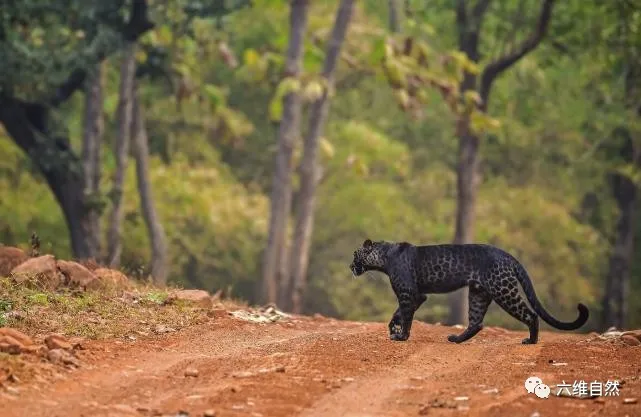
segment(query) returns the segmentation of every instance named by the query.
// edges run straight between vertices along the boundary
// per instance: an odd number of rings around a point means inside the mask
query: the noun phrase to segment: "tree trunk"
[[[466,117],[458,122],[457,134],[459,139],[458,161],[456,170],[457,178],[457,196],[454,244],[465,244],[472,243],[474,239],[475,211],[478,186],[480,182],[479,165],[479,147],[480,141],[478,137],[470,131],[469,121]],[[468,309],[468,294],[467,287],[449,294],[450,312],[448,320],[449,324],[466,324]]]
[[[608,272],[606,278],[606,289],[603,300],[603,319],[602,324],[604,329],[614,326],[620,329],[624,328],[627,309],[627,294],[629,290],[630,269],[632,260],[634,243],[634,232],[636,209],[636,186],[629,178],[623,175],[616,174],[612,175],[612,188],[620,213],[616,228],[616,235],[612,253],[610,258]]]
[[[286,228],[291,206],[292,152],[296,137],[300,135],[301,101],[299,92],[291,92],[283,98],[283,112],[278,135],[278,148],[275,160],[275,170],[273,178],[270,200],[271,209],[267,244],[263,256],[262,274],[263,300],[272,303],[277,302],[279,286],[278,273],[281,269],[280,262],[283,256],[282,251],[286,242]],[[303,41],[307,23],[309,0],[292,0],[290,8],[290,36],[285,65],[285,77],[298,77],[301,71],[303,48]]]
[[[305,138],[302,161],[300,166],[301,180],[291,259],[291,279],[293,283],[292,304],[293,312],[300,313],[302,308],[307,279],[306,279],[313,228],[316,191],[316,187],[320,178],[317,159],[318,145],[326,120],[329,108],[329,94],[334,84],[334,75],[343,42],[352,16],[354,5],[354,0],[341,0],[330,39],[322,75],[326,83],[323,94],[320,98],[313,103],[309,123],[309,128]]]
[[[5,95],[0,92],[0,120],[13,140],[29,157],[42,174],[47,182],[63,212],[69,231],[72,251],[76,259],[87,259],[90,255],[86,230],[84,226],[86,222],[86,214],[83,191],[82,166],[81,162],[72,151],[67,138],[52,136],[48,129],[48,110],[44,105],[25,102]]]
[[[116,168],[111,196],[112,200],[112,210],[110,218],[108,233],[108,257],[107,262],[110,267],[115,268],[119,267],[122,252],[121,227],[124,215],[123,197],[123,187],[126,174],[130,143],[130,137],[132,121],[132,99],[135,70],[135,56],[136,44],[132,42],[124,48],[120,74],[119,101],[117,113],[118,127],[118,134],[115,141],[114,153],[116,157]]]
[[[400,31],[401,27],[400,19],[399,0],[388,0],[388,17],[389,27],[390,31],[396,33]]]
[[[474,218],[477,190],[480,183],[479,163],[480,159],[479,153],[480,137],[471,131],[469,117],[464,114],[457,122],[457,134],[459,141],[457,168],[457,201],[454,243],[459,244],[471,243],[474,239]],[[482,71],[478,88],[476,77],[471,74],[466,74],[460,88],[462,94],[469,90],[477,89],[482,102],[478,111],[487,112],[491,89],[497,77],[515,64],[538,46],[546,34],[555,0],[543,0],[536,25],[531,34],[518,45],[490,62]],[[456,21],[459,38],[459,50],[467,55],[469,59],[477,63],[480,61],[478,47],[483,19],[489,5],[490,0],[478,0],[473,7],[467,7],[466,0],[458,0],[456,7]],[[448,324],[465,324],[468,312],[468,289],[464,288],[449,295],[449,309]]]
[[[101,238],[100,221],[101,212],[100,199],[101,157],[101,147],[104,130],[103,109],[103,88],[102,84],[103,64],[95,65],[94,73],[88,77],[85,94],[84,125],[82,155],[84,178],[84,196],[87,211],[84,225],[87,238],[87,243],[89,252],[88,256],[95,260],[100,259]]]
[[[166,285],[168,272],[167,263],[167,246],[165,233],[155,208],[151,183],[149,176],[149,159],[148,138],[144,111],[135,86],[132,98],[133,103],[132,116],[132,140],[133,154],[136,164],[137,183],[143,217],[148,230],[151,247],[151,275],[154,283],[158,285]]]

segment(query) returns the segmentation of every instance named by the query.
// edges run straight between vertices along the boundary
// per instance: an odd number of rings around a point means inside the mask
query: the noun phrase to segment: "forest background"
[[[638,192],[641,142],[641,7],[636,1],[472,0],[291,0],[120,0],[26,0],[2,6],[0,19],[0,243],[28,249],[31,232],[37,232],[44,251],[62,258],[93,258],[144,278],[212,291],[253,302],[275,301],[286,310],[362,320],[389,320],[397,300],[381,273],[353,280],[348,268],[353,252],[366,238],[426,244],[458,242],[492,243],[512,253],[526,265],[543,305],[560,318],[574,319],[577,301],[588,304],[592,313],[589,328],[641,326],[641,258]],[[463,295],[432,296],[417,314],[416,319],[456,323],[465,321]],[[519,323],[493,306],[485,323],[515,327]]]

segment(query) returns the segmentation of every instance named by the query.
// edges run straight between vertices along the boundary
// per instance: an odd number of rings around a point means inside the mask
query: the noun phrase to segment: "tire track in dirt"
[[[92,342],[83,368],[66,374],[66,380],[23,387],[17,399],[8,401],[2,396],[2,417],[152,416],[156,411],[165,416],[175,416],[179,410],[187,410],[192,417],[203,415],[204,410],[215,409],[217,417],[413,416],[425,414],[432,416],[490,416],[494,417],[531,416],[536,410],[543,416],[641,415],[641,404],[623,405],[620,397],[601,402],[556,398],[542,400],[526,393],[523,384],[527,377],[536,375],[551,385],[563,380],[621,378],[627,380],[621,396],[641,398],[641,348],[618,345],[580,344],[581,335],[542,332],[540,345],[526,346],[519,344],[525,333],[487,329],[465,344],[458,345],[447,342],[447,334],[461,330],[415,322],[411,339],[402,343],[389,341],[385,323],[358,323],[323,319],[295,318],[288,322],[261,325],[223,318],[166,336],[117,345],[118,341]],[[198,378],[184,377],[185,368],[198,368]],[[429,406],[435,399],[454,408]],[[552,360],[569,364],[558,367],[550,365]],[[454,401],[456,396],[467,396],[468,400]],[[233,377],[238,372],[246,372],[243,377]]]
[[[114,353],[115,358],[103,359],[99,365],[77,371],[71,379],[53,384],[49,389],[35,391],[21,396],[12,407],[2,413],[3,417],[76,416],[88,415],[95,416],[129,414],[125,407],[118,407],[114,410],[113,405],[130,405],[131,411],[140,406],[144,410],[162,410],[166,404],[189,397],[198,385],[207,386],[209,396],[216,391],[223,390],[234,384],[233,380],[223,378],[226,374],[239,370],[234,368],[235,363],[254,356],[256,351],[269,351],[285,344],[306,343],[336,329],[330,328],[318,329],[315,333],[281,326],[260,326],[229,320],[233,322],[235,329],[221,328],[204,325],[177,333],[164,340],[147,342],[133,343]],[[198,378],[186,378],[182,375],[187,367],[201,370]]]
[[[359,385],[346,387],[338,392],[327,395],[314,404],[312,408],[302,413],[300,417],[341,416],[357,417],[376,416],[398,416],[415,415],[422,407],[442,393],[451,392],[451,397],[465,394],[465,383],[461,384],[460,392],[456,392],[456,381],[466,381],[472,369],[478,368],[478,363],[490,358],[505,357],[505,341],[498,344],[478,343],[478,339],[465,345],[454,345],[446,341],[442,329],[438,335],[428,336],[423,332],[433,330],[432,326],[422,326],[418,325],[413,336],[415,351],[392,369],[383,369]],[[529,358],[537,356],[541,346],[534,346],[526,352]],[[453,410],[431,409],[429,415],[448,414]],[[521,391],[514,389],[509,395],[513,397],[519,396]],[[523,350],[520,345],[510,350]],[[423,392],[429,386],[429,393]]]

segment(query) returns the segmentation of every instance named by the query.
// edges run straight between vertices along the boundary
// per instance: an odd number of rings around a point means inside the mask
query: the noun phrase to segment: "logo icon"
[[[550,393],[550,388],[548,385],[541,383],[542,384],[538,384],[535,388],[534,393],[537,397],[542,399],[547,398],[549,397]]]
[[[541,378],[534,376],[527,378],[524,384],[527,393],[533,393],[539,398],[543,399],[549,397],[550,393],[550,387],[542,382]]]
[[[525,384],[525,388],[528,394],[529,393],[533,393],[537,385],[542,384],[542,380],[537,377],[533,376],[526,379]]]

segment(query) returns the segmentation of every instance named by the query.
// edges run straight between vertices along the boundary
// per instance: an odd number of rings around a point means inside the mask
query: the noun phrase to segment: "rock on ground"
[[[33,344],[33,340],[27,335],[15,329],[7,327],[2,327],[4,328],[0,328],[0,336],[8,336],[18,341],[25,346],[29,346]]]
[[[88,288],[96,289],[107,288],[129,288],[130,284],[129,280],[126,275],[119,271],[111,269],[105,268],[98,268],[93,270],[93,274],[98,278],[90,284]]]
[[[65,278],[65,284],[70,287],[79,287],[85,289],[94,281],[97,279],[96,275],[84,266],[78,263],[70,261],[58,260],[57,263],[58,268]]]
[[[47,348],[51,349],[55,349],[72,350],[74,346],[69,342],[61,335],[51,334],[44,339],[45,345],[46,343]]]
[[[79,360],[69,352],[63,349],[52,349],[47,352],[47,357],[49,361],[55,364],[59,364],[79,366],[80,364]]]
[[[45,255],[29,259],[17,266],[11,271],[10,276],[16,283],[23,284],[34,284],[38,287],[51,290],[57,288],[63,281],[63,276],[58,270],[54,256],[50,255]]]
[[[201,290],[185,289],[187,290],[180,290],[173,292],[169,295],[167,299],[167,303],[172,303],[176,301],[183,301],[191,303],[204,308],[210,308],[214,305],[210,295],[207,291]]]
[[[9,275],[13,269],[27,260],[28,258],[27,254],[21,249],[13,247],[4,246],[0,246],[0,277],[5,277]]]

